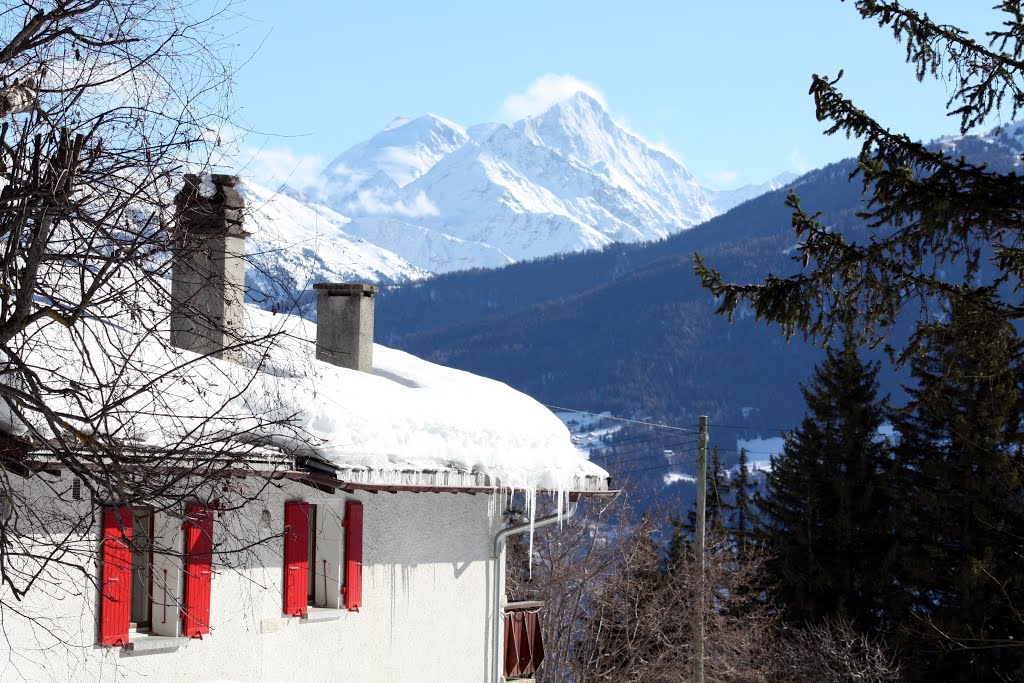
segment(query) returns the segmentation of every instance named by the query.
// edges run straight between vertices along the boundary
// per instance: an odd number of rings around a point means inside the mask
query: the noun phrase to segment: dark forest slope
[[[734,424],[745,418],[752,424],[793,424],[803,412],[797,382],[805,378],[821,353],[799,340],[786,341],[776,329],[755,323],[750,316],[739,316],[732,325],[713,314],[715,303],[692,274],[692,254],[696,249],[728,276],[748,281],[791,271],[795,265],[787,254],[794,241],[783,190],[754,199],[701,226],[656,243],[612,246],[602,251],[558,256],[490,271],[456,273],[382,292],[377,311],[379,340],[435,361],[501,379],[549,404],[690,421],[697,413]],[[818,170],[796,181],[796,189],[808,206],[824,212],[825,220],[838,229],[857,232],[854,214],[860,203],[859,187],[848,182],[850,161]]]

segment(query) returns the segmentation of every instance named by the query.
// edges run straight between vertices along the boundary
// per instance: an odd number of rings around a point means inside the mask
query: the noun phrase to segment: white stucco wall
[[[328,621],[303,620],[282,615],[282,541],[278,537],[248,550],[215,557],[216,571],[212,584],[211,633],[202,640],[190,640],[177,650],[166,652],[132,652],[97,646],[97,593],[95,585],[75,570],[55,570],[20,603],[12,601],[8,589],[0,587],[0,680],[61,681],[95,680],[112,681],[461,681],[486,683],[489,679],[489,653],[494,563],[490,558],[493,536],[502,523],[488,514],[488,496],[398,493],[328,495],[289,481],[269,486],[241,510],[226,511],[216,519],[215,542],[229,545],[282,534],[285,501],[297,499],[342,511],[344,500],[357,499],[364,504],[363,608],[358,613],[335,609]],[[221,494],[227,503],[256,493],[259,480],[230,480],[231,491]],[[94,551],[99,542],[99,527],[94,525],[92,536],[80,542]],[[39,505],[55,496],[41,490],[32,493]],[[87,503],[59,503],[87,515]],[[81,555],[94,573],[97,569],[93,552]],[[262,510],[270,511],[270,529],[260,525]]]

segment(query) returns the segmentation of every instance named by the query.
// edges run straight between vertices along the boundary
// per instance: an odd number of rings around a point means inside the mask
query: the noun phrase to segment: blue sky
[[[761,181],[785,170],[804,171],[855,153],[857,142],[822,135],[807,91],[812,73],[831,74],[846,69],[841,85],[846,94],[885,124],[922,140],[956,132],[957,122],[943,114],[948,90],[943,82],[918,83],[890,32],[860,19],[852,3],[835,0],[684,0],[591,2],[518,0],[514,3],[392,1],[289,2],[250,0],[238,4],[240,30],[233,35],[235,60],[242,65],[232,86],[238,121],[249,130],[239,163],[249,165],[242,173],[300,180],[352,145],[371,136],[396,116],[411,117],[430,112],[466,125],[510,117],[509,103],[521,112],[541,105],[548,95],[583,86],[598,92],[613,115],[636,133],[674,152],[701,181],[720,188]],[[984,0],[911,0],[908,4],[974,31],[991,28],[998,17]]]

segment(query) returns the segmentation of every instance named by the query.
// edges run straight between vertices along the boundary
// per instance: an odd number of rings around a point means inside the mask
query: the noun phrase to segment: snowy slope
[[[348,233],[345,229],[349,219],[298,194],[275,191],[250,182],[244,182],[239,188],[246,202],[245,228],[250,234],[245,247],[248,255],[246,278],[249,299],[269,309],[285,311],[306,308],[309,302],[302,298],[314,283],[326,281],[363,281],[381,283],[391,283],[423,278],[427,273],[393,253]]]
[[[461,127],[440,117],[429,114],[412,120],[397,118],[372,138],[349,149],[336,158],[322,173],[322,185],[315,188],[313,196],[320,200],[338,207],[357,196],[359,192],[382,193],[403,187],[422,175],[442,158],[462,146],[468,139],[466,131]]]

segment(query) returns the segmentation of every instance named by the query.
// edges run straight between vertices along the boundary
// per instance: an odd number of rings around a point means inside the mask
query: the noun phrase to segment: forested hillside
[[[798,337],[787,341],[776,327],[755,323],[751,312],[741,310],[732,324],[713,314],[717,303],[701,286],[691,267],[695,250],[730,281],[761,282],[767,274],[786,275],[801,266],[792,259],[795,242],[785,188],[757,197],[695,228],[656,242],[612,245],[599,251],[554,256],[497,269],[453,273],[384,290],[377,308],[378,340],[441,363],[503,380],[548,404],[687,422],[704,413],[714,421],[756,427],[795,425],[804,410],[797,383],[805,380],[823,352]],[[821,222],[855,240],[867,240],[868,230],[856,214],[864,208],[860,184],[849,180],[855,162],[847,159],[802,176],[791,184],[808,211],[821,211]],[[985,135],[940,139],[934,145],[1005,172],[1018,166],[1021,147],[1019,125]],[[883,392],[902,397],[900,380],[885,363],[880,379]],[[909,324],[889,335],[896,342],[910,330]],[[882,350],[866,350],[866,359],[882,358]]]
[[[751,315],[741,314],[732,324],[713,314],[717,302],[702,289],[692,270],[692,253],[697,250],[728,276],[756,282],[769,273],[788,273],[795,267],[789,254],[793,240],[783,189],[748,202],[692,230],[655,243],[612,246],[601,251],[553,257],[494,270],[457,273],[383,291],[377,310],[379,340],[429,359],[500,379],[550,404],[686,421],[701,413],[732,424],[773,425],[794,423],[803,409],[797,386],[821,355],[801,339],[785,340],[776,329],[755,323]],[[793,184],[808,206],[816,207],[836,229],[857,232],[858,188],[846,181],[852,164],[844,161],[806,175]]]

